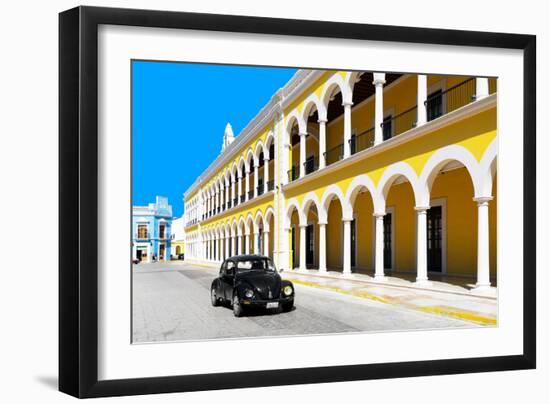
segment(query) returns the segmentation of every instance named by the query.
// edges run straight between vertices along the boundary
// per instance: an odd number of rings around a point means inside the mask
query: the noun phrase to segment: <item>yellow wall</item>
[[[395,233],[393,234],[395,251],[394,253],[395,261],[393,264],[393,270],[400,272],[412,272],[416,271],[416,215],[414,208],[415,204],[412,188],[408,182],[404,182],[391,187],[389,191],[386,203],[387,207],[393,207],[394,212],[392,216]]]
[[[357,242],[356,255],[357,259],[356,264],[356,268],[361,269],[373,269],[373,234],[374,230],[373,225],[373,208],[372,199],[368,191],[357,195],[353,209],[356,223],[356,244]]]
[[[327,267],[329,270],[334,269],[341,269],[343,264],[343,256],[342,252],[343,248],[343,233],[342,210],[341,203],[337,200],[333,200],[330,204],[328,211],[328,221],[326,231],[326,235],[327,241],[326,245],[327,259]]]

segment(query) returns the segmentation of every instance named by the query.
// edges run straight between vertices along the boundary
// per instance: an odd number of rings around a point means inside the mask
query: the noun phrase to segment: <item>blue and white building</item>
[[[171,249],[172,206],[170,206],[166,197],[156,196],[156,202],[148,204],[147,206],[133,206],[132,211],[132,254],[133,258],[146,262],[170,260]]]

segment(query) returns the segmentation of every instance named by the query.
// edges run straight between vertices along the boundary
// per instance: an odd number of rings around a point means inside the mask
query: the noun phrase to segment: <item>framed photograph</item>
[[[158,11],[80,7],[59,14],[60,253],[59,390],[81,398],[526,369],[536,367],[535,68],[535,36],[525,35]]]

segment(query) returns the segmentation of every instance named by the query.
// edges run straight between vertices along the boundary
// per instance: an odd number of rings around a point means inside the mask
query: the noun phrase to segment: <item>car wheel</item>
[[[282,306],[282,308],[283,312],[287,312],[291,311],[294,305],[294,301],[292,299],[291,301],[283,303]]]
[[[217,295],[216,297],[216,292],[214,287],[212,287],[211,290],[211,305],[215,307],[219,305],[219,301]]]
[[[237,317],[241,317],[243,313],[243,309],[241,305],[237,294],[234,294],[232,302],[233,312],[234,316]]]

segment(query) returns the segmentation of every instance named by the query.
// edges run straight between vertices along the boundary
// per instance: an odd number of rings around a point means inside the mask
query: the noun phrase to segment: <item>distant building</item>
[[[147,206],[133,206],[132,213],[132,233],[133,237],[132,248],[132,258],[147,262],[155,260],[170,260],[171,244],[172,208],[166,197],[156,196],[156,203],[151,203]]]
[[[174,258],[179,258],[180,254],[184,254],[185,248],[185,227],[184,216],[174,219],[172,223],[172,233],[171,244],[172,248],[171,253]]]

